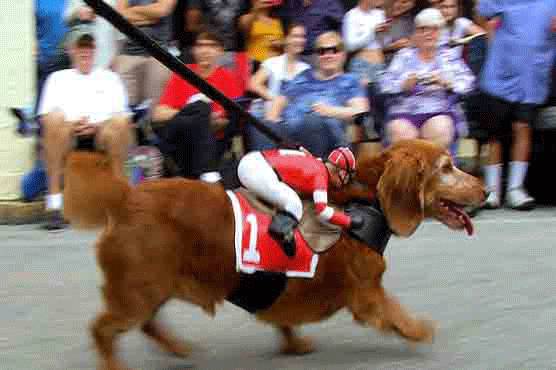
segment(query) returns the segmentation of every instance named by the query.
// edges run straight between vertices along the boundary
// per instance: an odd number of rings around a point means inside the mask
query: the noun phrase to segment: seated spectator
[[[164,155],[169,156],[174,160],[179,169],[179,175],[186,177],[206,179],[214,177],[215,164],[223,154],[223,147],[226,143],[230,120],[222,106],[212,101],[198,90],[176,74],[172,74],[165,88],[159,103],[153,110],[154,130],[162,142],[161,149]],[[192,51],[193,57],[196,63],[187,66],[229,98],[238,98],[241,94],[237,79],[228,71],[224,68],[219,66],[218,61],[223,52],[223,43],[215,33],[204,31],[197,35]]]
[[[440,10],[447,25],[442,30],[439,37],[439,46],[450,47],[454,43],[456,43],[464,37],[466,36],[484,34],[485,32],[482,28],[475,24],[470,20],[464,17],[459,17],[458,0],[445,0],[441,3]],[[463,50],[463,46],[455,46],[455,49],[458,53],[458,55],[462,56]]]
[[[342,35],[348,52],[354,53],[347,69],[359,77],[363,85],[367,85],[371,82],[376,82],[384,67],[384,58],[377,34],[386,30],[387,25],[385,13],[382,8],[384,5],[384,0],[359,0],[358,5],[347,12],[344,17],[343,22],[343,31]]]
[[[97,17],[93,9],[86,5],[85,0],[68,0],[64,14],[65,23],[72,24],[85,23],[90,22],[93,28],[97,50],[95,56],[94,67],[108,68],[112,68],[116,52],[116,30],[107,20],[101,17]],[[108,5],[115,6],[117,0],[104,0]]]
[[[135,106],[149,100],[153,105],[157,103],[165,84],[171,72],[143,48],[132,40],[126,39],[120,41],[121,45],[119,53],[116,57],[114,64],[115,70],[121,77],[128,91],[130,105]],[[170,51],[172,39],[171,14],[175,6],[176,0],[117,0],[116,8],[121,15],[158,43],[162,47]]]
[[[48,177],[48,195],[46,199],[46,206],[50,216],[49,221],[44,227],[48,230],[59,230],[65,226],[60,211],[63,204],[61,189],[61,180],[65,156],[74,148],[74,142],[93,138],[96,147],[107,152],[112,161],[113,172],[117,177],[125,178],[124,165],[127,158],[128,149],[132,142],[132,133],[130,124],[127,97],[124,86],[118,75],[107,69],[93,68],[94,58],[96,50],[94,37],[92,31],[84,26],[72,31],[68,40],[68,47],[72,68],[52,73],[47,80],[39,109],[40,121],[43,127],[43,144],[44,156]]]
[[[284,47],[284,54],[267,59],[261,64],[261,68],[251,77],[249,84],[249,90],[263,99],[254,101],[252,105],[252,113],[259,118],[263,118],[273,99],[280,94],[280,89],[283,81],[289,81],[305,70],[311,67],[298,59],[305,46],[305,30],[302,24],[291,23],[288,27]]]
[[[388,26],[385,31],[378,35],[379,41],[381,44],[386,66],[390,63],[395,53],[404,48],[410,46],[410,41],[414,28],[414,16],[415,0],[393,0],[388,12],[389,16],[388,21]]]
[[[219,60],[219,64],[229,70],[235,63],[236,52],[244,51],[245,46],[244,43],[245,36],[242,29],[238,26],[240,17],[248,12],[250,7],[250,0],[188,0],[185,11],[185,20],[187,32],[193,35],[193,40],[201,32],[206,29],[218,35],[222,40],[224,51]]]
[[[247,55],[253,62],[253,71],[256,71],[262,62],[271,57],[278,56],[281,52],[284,37],[284,33],[281,21],[275,14],[275,7],[274,3],[268,0],[252,0],[252,6],[248,13],[241,16],[239,20],[239,26],[242,30],[245,37]]]
[[[272,105],[266,115],[270,127],[287,136],[293,141],[301,144],[315,156],[324,157],[330,153],[334,148],[347,145],[346,130],[347,123],[351,123],[354,115],[368,111],[368,103],[366,93],[355,75],[344,73],[343,68],[346,56],[340,35],[336,32],[325,32],[316,39],[314,49],[317,56],[316,66],[301,73],[292,80],[282,85],[281,94],[273,100]]]
[[[394,95],[389,102],[385,141],[390,144],[404,139],[421,138],[433,141],[442,146],[449,148],[457,136],[457,132],[452,97],[455,93],[461,95],[470,91],[473,87],[474,77],[462,59],[455,54],[451,49],[438,48],[438,39],[440,31],[445,24],[439,9],[428,8],[420,12],[415,19],[415,30],[413,41],[415,47],[403,49],[397,53],[385,74],[382,83],[382,92]]]

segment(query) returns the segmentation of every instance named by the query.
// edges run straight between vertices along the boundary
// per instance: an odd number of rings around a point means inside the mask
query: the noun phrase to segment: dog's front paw
[[[296,337],[285,341],[282,346],[281,353],[289,355],[302,355],[314,352],[315,348],[312,340],[308,337]]]
[[[414,340],[414,342],[429,344],[433,343],[438,328],[438,324],[430,318],[425,318],[421,317],[416,319],[416,334]]]
[[[209,303],[202,305],[201,307],[204,312],[211,317],[214,318],[216,313],[216,305],[213,303],[207,304]]]

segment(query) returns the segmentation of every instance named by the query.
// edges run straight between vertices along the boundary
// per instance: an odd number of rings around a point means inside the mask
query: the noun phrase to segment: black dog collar
[[[361,228],[349,231],[350,235],[364,243],[370,248],[374,250],[379,254],[382,255],[393,232],[390,228],[377,198],[375,198],[369,203],[358,201],[349,204],[345,210],[350,216],[359,215],[363,220],[363,225]]]

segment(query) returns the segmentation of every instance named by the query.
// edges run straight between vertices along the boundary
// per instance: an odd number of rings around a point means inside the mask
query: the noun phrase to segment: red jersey
[[[180,110],[193,98],[200,93],[198,89],[184,80],[178,75],[173,73],[169,79],[162,94],[159,104],[168,106],[175,109]],[[226,96],[231,99],[240,97],[242,93],[239,83],[234,75],[229,71],[222,67],[218,67],[205,79],[208,83],[222,92]],[[211,102],[211,108],[213,112],[221,112],[225,117],[225,112],[222,106],[214,102]],[[194,72],[198,73],[198,65],[192,64],[187,66]]]
[[[350,227],[351,221],[350,217],[343,212],[335,210],[329,206],[327,197],[329,178],[328,170],[322,160],[302,151],[295,150],[275,149],[261,151],[261,153],[277,174],[282,182],[290,186],[293,190],[302,195],[307,196],[312,196],[315,204],[315,210],[319,218],[323,220],[346,228]]]

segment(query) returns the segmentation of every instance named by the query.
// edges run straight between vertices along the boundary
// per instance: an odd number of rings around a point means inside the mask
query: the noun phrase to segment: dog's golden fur
[[[68,157],[65,175],[65,217],[77,228],[105,227],[96,244],[97,260],[105,278],[102,293],[105,306],[92,325],[91,330],[100,358],[99,369],[112,370],[125,368],[115,355],[114,343],[118,335],[138,326],[167,351],[184,356],[189,352],[188,347],[168,333],[154,319],[158,309],[171,298],[178,298],[199,306],[210,315],[214,315],[217,306],[239,285],[239,275],[235,267],[234,224],[232,208],[222,186],[183,179],[165,179],[147,182],[134,187],[111,176],[108,160],[100,154],[77,152]],[[311,341],[296,335],[294,329],[297,325],[324,320],[345,306],[349,309],[358,323],[372,326],[385,333],[394,333],[411,341],[424,342],[433,340],[434,330],[431,322],[413,317],[382,286],[382,276],[386,268],[384,258],[345,233],[334,247],[321,257],[314,279],[289,279],[286,290],[270,308],[257,314],[257,318],[273,325],[281,331],[283,339],[282,352],[300,354],[312,351]],[[377,155],[362,153],[358,156],[357,180],[365,186],[355,185],[340,193],[330,195],[339,203],[377,193],[392,230],[399,236],[411,235],[425,217],[434,217],[455,229],[463,228],[463,222],[447,214],[442,202],[449,201],[459,205],[477,205],[485,199],[484,188],[478,180],[456,169],[445,151],[427,142],[412,141],[400,143]]]

